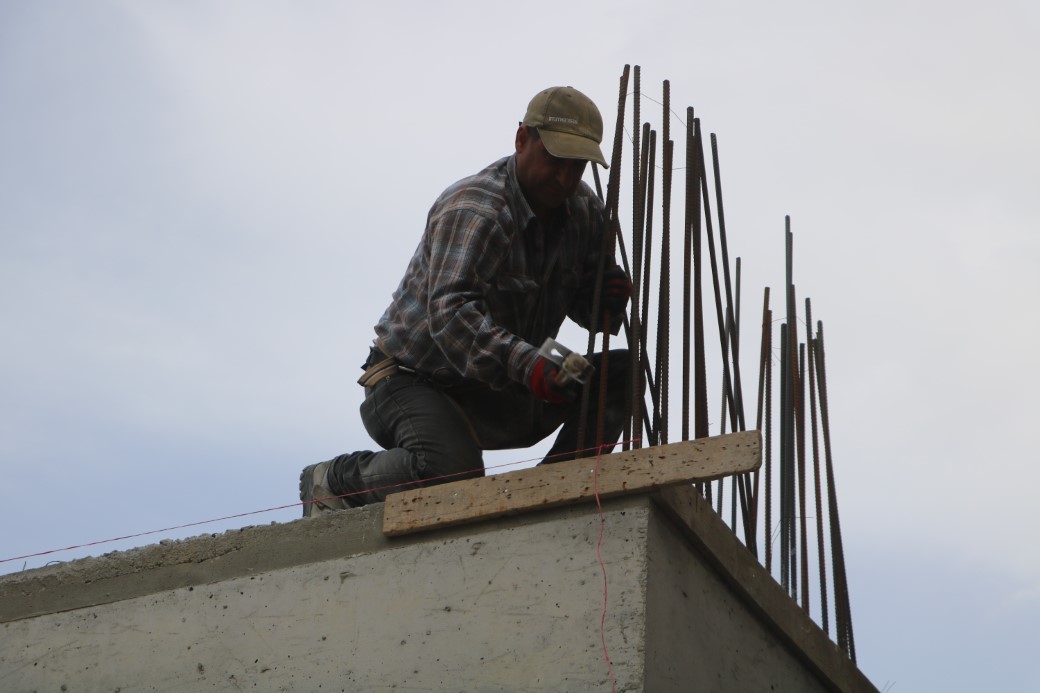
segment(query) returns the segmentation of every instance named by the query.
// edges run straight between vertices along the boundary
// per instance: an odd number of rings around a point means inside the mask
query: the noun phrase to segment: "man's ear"
[[[530,135],[527,130],[527,127],[520,123],[516,134],[515,143],[515,150],[518,154],[525,148],[530,140]]]

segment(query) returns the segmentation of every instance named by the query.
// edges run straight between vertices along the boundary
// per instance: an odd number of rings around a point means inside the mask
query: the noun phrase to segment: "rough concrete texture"
[[[797,691],[808,693],[827,690],[826,686],[748,610],[720,576],[689,548],[675,527],[658,514],[650,521],[647,542],[648,568],[646,628],[647,635],[645,689],[649,691]]]
[[[0,578],[0,690],[132,691],[260,690],[405,691],[603,691],[611,685],[600,636],[605,582],[596,553],[600,518],[595,505],[584,504],[392,539],[381,535],[382,505],[288,523],[175,542]],[[618,691],[875,690],[847,660],[830,658],[836,649],[774,584],[752,594],[732,582],[745,560],[753,562],[727,528],[694,499],[639,495],[603,503],[605,535],[602,551],[609,595],[604,632]],[[691,540],[691,532],[711,534],[707,541]]]
[[[182,587],[103,605],[4,623],[0,650],[0,690],[227,690],[232,689],[381,691],[602,690],[610,686],[599,633],[603,597],[602,576],[596,556],[598,516],[586,512],[553,514],[536,523],[482,526],[465,536],[426,536],[426,541],[229,579],[213,584]],[[608,509],[609,559],[620,568],[610,572],[611,600],[605,638],[617,665],[618,690],[641,690],[646,518],[650,511],[646,503]]]

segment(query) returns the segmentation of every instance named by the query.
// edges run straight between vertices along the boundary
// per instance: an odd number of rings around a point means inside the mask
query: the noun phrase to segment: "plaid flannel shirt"
[[[515,158],[511,155],[448,187],[431,207],[423,235],[390,304],[375,328],[379,347],[402,364],[424,373],[477,380],[499,390],[511,381],[526,384],[539,357],[537,350],[546,337],[555,337],[566,316],[589,329],[592,290],[605,220],[601,201],[584,182],[549,224],[542,224],[532,213],[516,178]]]

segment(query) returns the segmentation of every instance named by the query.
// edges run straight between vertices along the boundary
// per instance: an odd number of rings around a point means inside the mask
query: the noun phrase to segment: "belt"
[[[388,356],[378,347],[373,347],[366,362],[364,372],[357,382],[363,387],[368,388],[373,387],[385,379],[403,372],[413,374],[417,373],[412,369],[401,365],[395,358]]]
[[[383,379],[389,377],[396,375],[400,372],[399,364],[392,358],[386,358],[367,368],[357,382],[360,385],[367,388],[373,386]]]

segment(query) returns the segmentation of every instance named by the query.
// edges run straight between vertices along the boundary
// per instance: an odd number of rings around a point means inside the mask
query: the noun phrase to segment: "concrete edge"
[[[717,570],[720,575],[747,604],[752,613],[756,614],[827,686],[836,691],[879,693],[877,689],[828,636],[788,595],[692,486],[665,488],[652,496],[653,500],[678,527],[692,545]]]
[[[255,526],[157,544],[0,576],[0,623],[116,602],[174,589],[190,588],[300,565],[377,552],[413,544],[440,541],[487,530],[489,524],[507,527],[544,522],[558,518],[597,512],[593,503],[583,503],[473,522],[446,529],[391,538],[383,535],[383,503],[353,509],[326,513],[312,518]],[[603,501],[604,509],[618,509],[648,503],[646,494]]]

